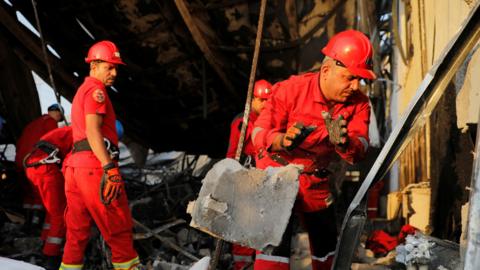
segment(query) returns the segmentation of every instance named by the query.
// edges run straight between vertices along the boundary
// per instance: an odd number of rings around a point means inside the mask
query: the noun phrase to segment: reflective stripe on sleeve
[[[254,141],[257,134],[259,132],[263,130],[263,128],[259,127],[255,127],[252,132],[251,136],[252,140],[252,142]]]
[[[252,262],[253,260],[252,256],[248,256],[234,255],[233,258],[234,261],[237,262]]]
[[[335,253],[335,251],[333,251],[328,253],[323,257],[317,257],[312,255],[311,258],[312,256],[312,260],[314,260],[318,261],[323,262],[327,261],[329,257],[334,255]]]
[[[59,245],[62,244],[64,239],[59,237],[47,237],[46,242],[47,243],[51,244],[55,244]]]
[[[43,209],[43,205],[39,204],[33,204],[31,208],[31,209],[35,209],[39,210]]]

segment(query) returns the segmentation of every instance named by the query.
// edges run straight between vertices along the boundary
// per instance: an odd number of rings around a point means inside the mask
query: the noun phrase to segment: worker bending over
[[[364,157],[369,145],[368,131],[370,110],[368,97],[359,91],[361,78],[374,79],[375,75],[371,69],[372,46],[369,40],[363,33],[353,30],[347,30],[332,37],[326,46],[322,50],[325,56],[319,72],[302,74],[277,83],[273,87],[273,95],[256,121],[252,135],[252,139],[257,151],[256,168],[278,167],[290,164],[297,164],[305,166],[299,178],[299,189],[295,208],[309,236],[313,270],[330,270],[337,241],[336,223],[332,205],[333,199],[329,190],[327,165],[336,155],[350,163],[356,162]],[[289,270],[290,244],[293,222],[289,222],[281,244],[270,254],[257,254],[254,270]]]

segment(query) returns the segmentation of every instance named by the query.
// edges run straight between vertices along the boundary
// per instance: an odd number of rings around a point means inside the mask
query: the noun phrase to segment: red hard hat
[[[92,61],[98,60],[103,61],[114,64],[119,64],[126,65],[121,59],[119,51],[117,47],[113,42],[109,41],[100,41],[91,47],[88,52],[87,59],[86,57],[84,62],[89,63]]]
[[[373,49],[372,45],[369,40],[368,37],[361,32],[354,30],[346,30],[335,35],[331,38],[326,46],[322,49],[322,53],[331,58],[338,61],[342,64],[354,75],[369,79],[374,79],[377,77],[372,70],[371,61]]]
[[[254,89],[254,96],[258,98],[267,99],[272,95],[272,86],[268,81],[264,80],[259,80],[255,82]]]

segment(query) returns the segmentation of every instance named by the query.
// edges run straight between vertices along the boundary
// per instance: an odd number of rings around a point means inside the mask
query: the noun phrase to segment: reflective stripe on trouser
[[[122,263],[127,262],[138,256],[133,247],[132,228],[132,220],[125,190],[123,189],[119,198],[115,199],[108,207],[102,204],[99,197],[99,192],[100,180],[104,170],[100,168],[77,168],[67,167],[65,171],[65,189],[67,200],[67,207],[65,216],[67,230],[65,247],[62,262],[68,264],[79,264],[83,262],[84,252],[90,237],[90,229],[93,222],[95,222],[112,253],[112,263]]]
[[[335,253],[335,251],[333,251],[331,252],[320,258],[321,257],[312,256],[312,269],[320,270],[330,270],[332,265]]]
[[[66,264],[62,262],[60,266],[59,270],[82,270],[83,264]]]
[[[44,242],[46,240],[48,233],[51,227],[51,226],[49,222],[50,217],[49,216],[48,211],[45,217],[44,223],[42,227],[41,238]]]
[[[36,204],[24,203],[23,206],[24,209],[40,210],[43,210],[44,207],[40,204]]]
[[[288,258],[290,257],[290,249],[293,219],[299,216],[305,229],[308,233],[312,258],[312,270],[330,270],[332,263],[337,240],[337,235],[335,218],[333,208],[330,207],[326,209],[314,212],[307,212],[292,214],[282,239],[280,245],[273,250],[271,255],[257,254],[254,266],[254,270],[289,270]]]
[[[119,263],[121,262],[113,263],[113,265],[115,270],[128,270],[132,269],[135,266],[139,265],[140,261],[138,256],[133,259],[126,262]]]
[[[243,246],[236,244],[232,244],[232,252],[234,264],[234,270],[239,270],[246,266],[247,264],[252,263],[253,263],[253,255],[255,254],[255,250],[251,248]]]
[[[293,223],[292,224],[293,214],[286,228],[281,242],[277,248],[276,246],[270,254],[264,254],[257,250],[257,252],[254,264],[254,270],[289,270],[290,247]]]
[[[254,265],[254,270],[289,270],[289,258],[281,256],[267,255],[265,254],[257,253]]]
[[[46,242],[48,244],[53,244],[58,245],[62,244],[63,240],[64,240],[63,238],[55,237],[47,237]]]
[[[315,212],[302,213],[302,224],[309,235],[310,248],[312,256],[312,270],[330,270],[332,265],[333,259],[335,254],[335,250],[337,242],[337,233],[334,210],[333,207],[329,207],[329,208]]]
[[[64,192],[65,181],[62,173],[59,167],[55,164],[48,164],[35,167],[26,168],[26,174],[28,178],[35,186],[38,191],[46,211],[46,217],[42,233],[42,239],[46,240],[45,244],[43,248],[43,253],[48,256],[57,256],[61,255],[61,249],[66,232],[64,216],[66,205],[65,190]],[[56,240],[61,238],[61,241]]]
[[[21,180],[20,180],[23,192],[23,208],[26,209],[39,210],[43,210],[43,207],[41,197],[38,190],[35,186],[31,180],[29,180],[25,173],[25,171],[22,171],[20,176]]]

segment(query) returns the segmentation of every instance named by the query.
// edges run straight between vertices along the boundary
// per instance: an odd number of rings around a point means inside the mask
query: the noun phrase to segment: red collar
[[[88,76],[86,77],[85,78],[85,82],[88,82],[103,86],[104,89],[105,87],[101,81],[93,77],[89,76]]]

